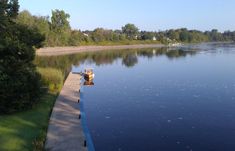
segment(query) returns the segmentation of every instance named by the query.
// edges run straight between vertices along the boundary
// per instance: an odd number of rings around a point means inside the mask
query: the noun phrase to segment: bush
[[[27,26],[16,23],[15,19],[18,13],[19,4],[17,0],[5,0],[0,2],[1,9],[0,14],[0,50],[0,114],[5,114],[27,109],[32,107],[39,99],[40,93],[40,75],[36,71],[35,65],[33,63],[35,56],[35,49],[33,48],[38,48],[42,46],[42,43],[45,37],[39,33],[37,29],[32,28],[28,28]]]
[[[49,90],[50,91],[57,91],[61,89],[63,85],[64,76],[61,70],[56,69],[52,68],[38,68],[39,73],[41,74],[42,80],[43,85],[47,87]]]

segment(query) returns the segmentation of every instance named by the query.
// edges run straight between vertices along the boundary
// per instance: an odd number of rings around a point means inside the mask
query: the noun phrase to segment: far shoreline
[[[41,56],[55,56],[71,54],[79,53],[84,52],[92,52],[105,50],[126,49],[134,49],[151,48],[156,48],[167,47],[167,45],[161,44],[137,44],[133,45],[121,45],[103,46],[98,45],[96,46],[74,46],[56,47],[47,47],[41,48],[37,50],[36,51],[36,55]]]
[[[74,54],[86,52],[93,52],[107,50],[118,50],[131,49],[135,49],[154,48],[173,47],[180,47],[190,45],[207,44],[211,44],[230,43],[235,43],[232,41],[224,41],[222,42],[210,42],[192,43],[178,43],[181,45],[176,45],[158,44],[142,44],[124,45],[103,45],[105,46],[100,45],[96,45],[80,46],[70,46],[52,47],[47,47],[41,48],[36,50],[36,55],[39,56],[56,56]]]

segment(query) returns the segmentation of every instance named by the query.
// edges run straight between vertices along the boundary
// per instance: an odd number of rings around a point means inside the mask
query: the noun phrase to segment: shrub
[[[18,13],[18,0],[5,0],[0,2],[1,9],[0,14],[0,60],[0,114],[12,113],[13,112],[30,108],[36,103],[39,98],[40,94],[40,75],[36,71],[35,65],[33,63],[35,56],[35,49],[33,48],[38,48],[42,46],[42,43],[45,37],[39,33],[37,29],[32,28],[16,23],[15,19]]]

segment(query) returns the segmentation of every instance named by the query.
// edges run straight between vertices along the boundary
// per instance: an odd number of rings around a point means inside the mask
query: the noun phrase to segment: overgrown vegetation
[[[86,30],[87,31],[75,30],[71,29],[68,19],[71,16],[62,10],[53,10],[51,19],[47,16],[33,16],[29,12],[25,10],[20,13],[17,19],[17,22],[32,27],[37,28],[40,32],[46,36],[45,46],[69,46],[92,45],[112,45],[135,44],[163,43],[165,44],[172,43],[188,43],[207,42],[230,41],[235,41],[235,31],[226,31],[222,33],[215,29],[208,31],[203,32],[198,30],[189,30],[185,28],[176,29],[172,29],[164,31],[139,31],[138,27],[133,24],[128,24],[124,25],[121,29],[114,30],[101,28],[97,28],[92,31]]]
[[[60,70],[53,68],[38,68],[38,70],[42,77],[42,81],[43,85],[47,87],[51,92],[55,92],[61,89],[63,85],[64,76],[61,70]]]

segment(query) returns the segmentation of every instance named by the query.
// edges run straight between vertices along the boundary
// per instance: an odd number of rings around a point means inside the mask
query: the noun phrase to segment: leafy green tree
[[[167,34],[168,37],[173,40],[179,41],[180,39],[180,35],[178,30],[174,30],[172,29],[168,31]]]
[[[18,12],[19,5],[17,0],[2,0],[0,3],[0,16],[1,20],[0,25],[0,85],[0,114],[4,114],[16,111],[25,109],[33,106],[38,99],[40,90],[40,77],[35,68],[33,61],[35,56],[35,52],[34,47],[38,48],[41,47],[41,43],[45,38],[35,29],[28,28],[27,26],[17,23],[16,19]]]
[[[155,33],[153,32],[141,31],[140,36],[141,36],[141,40],[153,40],[154,36],[155,38]]]
[[[46,39],[45,41],[45,45],[47,45],[48,41],[48,39],[50,32],[50,28],[49,17],[47,16],[35,16],[31,15],[29,11],[25,10],[21,12],[20,12],[17,18],[17,23],[24,25],[30,28],[31,28],[35,29],[34,28],[39,31],[42,35],[44,35]]]
[[[92,32],[91,36],[93,41],[96,42],[101,42],[105,40],[104,31],[104,29],[102,28],[97,28]]]
[[[87,42],[88,38],[88,37],[83,34],[80,30],[72,30],[71,33],[69,40],[69,43],[67,43],[71,46],[77,46],[81,44],[83,42]]]
[[[221,33],[219,33],[217,29],[212,29],[210,33],[210,40],[213,41],[223,41],[223,38]]]
[[[52,13],[51,22],[51,26],[52,30],[53,30],[59,33],[70,30],[71,29],[70,26],[68,19],[70,18],[70,15],[66,13],[62,10],[55,9],[57,10],[53,10]]]
[[[229,41],[235,41],[235,30],[234,32],[230,31],[225,31],[223,34],[223,36],[224,40]]]
[[[131,23],[127,24],[123,27],[122,28],[122,32],[127,35],[127,38],[131,40],[136,39],[137,39],[137,37],[139,33],[139,29],[133,24],[129,24]]]
[[[70,16],[70,15],[66,13],[62,10],[57,10],[57,9],[52,11],[52,15],[51,19],[50,28],[51,28],[48,39],[48,45],[51,46],[65,46],[69,44],[69,41],[71,33],[70,34],[71,30],[70,25],[68,20]]]
[[[183,28],[183,30],[182,28],[179,36],[180,40],[180,41],[184,42],[188,42],[189,40],[189,36],[190,36],[187,30],[188,29]]]
[[[97,28],[91,33],[91,37],[94,42],[110,41],[118,41],[119,39],[120,33],[116,33],[115,31],[111,30],[109,30],[101,28]]]
[[[17,18],[17,23],[24,25],[26,25],[31,28],[34,28],[32,27],[36,26],[34,18],[29,11],[25,10],[21,12],[20,12]]]

